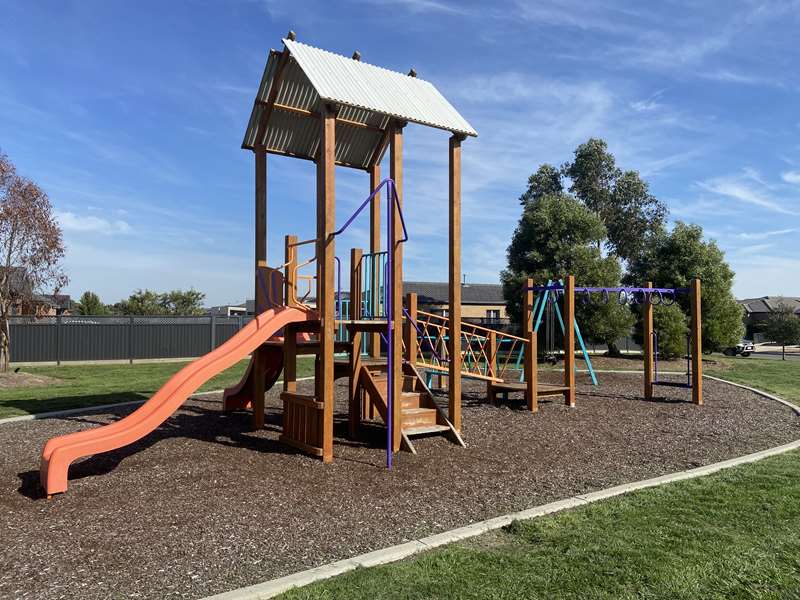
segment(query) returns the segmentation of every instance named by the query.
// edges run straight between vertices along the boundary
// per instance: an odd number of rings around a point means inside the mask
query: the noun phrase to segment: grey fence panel
[[[10,318],[10,335],[11,339],[10,358],[12,362],[57,361],[57,333],[56,318],[47,317],[42,319],[24,318]]]
[[[126,317],[61,317],[59,333],[59,360],[64,361],[99,360],[116,360],[129,358],[129,351],[130,319]]]
[[[192,357],[201,356],[211,350],[210,317],[135,317],[132,330],[133,337],[132,342],[134,359]]]
[[[223,344],[232,337],[254,317],[96,317],[71,316],[38,318],[11,317],[11,362],[40,362],[169,358],[185,358],[198,357]],[[634,352],[642,350],[630,336],[617,341],[618,348],[624,352]],[[562,334],[558,326],[552,333],[555,351],[562,349]],[[588,349],[601,352],[607,349],[606,345],[592,340],[586,340]],[[547,351],[545,329],[540,329],[539,348],[542,353]]]
[[[215,317],[215,331],[214,335],[215,347],[218,347],[227,341],[241,329],[251,319],[247,318],[248,319],[237,317]]]
[[[188,358],[200,356],[226,342],[250,321],[253,317],[191,317],[66,316],[41,318],[11,317],[11,362],[44,362],[173,358]]]

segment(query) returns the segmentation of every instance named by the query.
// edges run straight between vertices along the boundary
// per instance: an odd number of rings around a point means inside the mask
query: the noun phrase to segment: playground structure
[[[643,287],[575,287],[574,276],[568,276],[566,283],[549,281],[544,286],[536,286],[530,278],[525,285],[524,320],[526,330],[532,331],[534,326],[530,324],[536,305],[530,296],[535,293],[541,294],[542,302],[546,302],[549,294],[563,297],[565,319],[561,319],[562,327],[567,324],[564,334],[565,386],[574,385],[574,351],[574,337],[578,324],[574,319],[574,311],[576,294],[585,305],[597,301],[606,304],[610,301],[628,305],[641,305],[643,310],[644,399],[653,400],[655,386],[690,389],[693,404],[703,405],[702,372],[702,316],[701,281],[696,278],[692,279],[688,288],[654,288],[651,281]],[[663,380],[658,377],[658,334],[654,329],[653,306],[674,304],[679,294],[689,295],[690,313],[690,333],[687,340],[686,358],[687,362],[686,383]],[[594,372],[587,356],[587,366],[595,384]],[[570,384],[569,373],[573,373],[573,379]],[[581,347],[585,353],[585,346],[581,340]]]
[[[566,406],[575,407],[575,343],[577,334],[592,379],[597,382],[575,318],[575,277],[537,287],[530,280],[525,289],[523,336],[516,336],[461,321],[461,146],[466,137],[478,135],[437,90],[413,71],[405,75],[362,63],[357,52],[351,59],[298,43],[291,31],[281,51],[271,50],[242,145],[255,157],[255,319],[223,345],[180,370],[143,406],[114,424],[51,439],[43,449],[39,479],[48,496],[66,491],[69,465],[78,458],[117,449],[141,439],[165,421],[207,380],[250,354],[250,362],[242,380],[223,394],[223,411],[251,410],[254,430],[265,427],[265,394],[283,372],[281,441],[326,463],[333,461],[334,380],[348,378],[348,432],[355,439],[364,419],[380,419],[386,427],[386,464],[392,468],[394,454],[402,448],[414,453],[413,437],[442,433],[461,446],[461,377],[485,381],[490,400],[499,393],[524,392],[529,411],[537,412],[539,397],[563,395]],[[410,122],[449,131],[448,258],[449,303],[447,317],[419,311],[413,293],[403,299],[403,246],[409,238],[403,215],[403,129]],[[272,268],[267,263],[267,154],[306,159],[317,164],[316,237],[301,241],[294,235],[286,235],[283,262]],[[537,332],[547,297],[563,306],[558,313],[564,334],[564,385],[539,384],[537,373]],[[369,174],[369,195],[338,230],[335,221],[335,167],[361,169]],[[336,239],[368,209],[369,251],[350,249],[350,294],[347,314],[343,311],[341,257],[336,256]],[[297,391],[297,357],[302,353],[316,356],[313,395]],[[646,333],[645,397],[652,398],[654,363],[653,338]],[[447,408],[439,407],[430,386],[432,376],[447,377]],[[699,356],[699,285],[698,281],[693,358]],[[640,293],[648,308],[651,333],[653,293],[663,298],[663,290]],[[381,179],[381,161],[388,149],[390,177]],[[299,261],[299,248],[314,248],[313,258]],[[701,394],[699,362],[693,380],[693,393]],[[382,210],[386,216],[385,250],[380,230]],[[535,292],[544,292],[543,300],[535,299]],[[308,299],[316,293],[315,306]]]
[[[264,427],[264,393],[284,371],[282,441],[329,463],[333,458],[334,381],[337,376],[350,375],[352,429],[357,429],[361,401],[380,413],[387,426],[387,464],[391,467],[393,454],[415,433],[447,432],[456,436],[461,427],[461,176],[461,142],[477,133],[431,84],[416,77],[413,68],[407,76],[361,62],[358,52],[351,59],[299,43],[291,31],[280,50],[270,52],[242,145],[255,156],[255,290],[256,320],[221,347],[178,372],[142,407],[116,424],[50,440],[43,450],[40,472],[42,484],[48,495],[66,491],[68,465],[77,458],[122,447],[146,435],[177,409],[205,380],[252,353],[244,380],[224,394],[224,410],[252,408],[254,429]],[[407,235],[403,217],[403,129],[410,122],[449,131],[449,254],[448,401],[447,413],[434,406],[421,376],[403,356],[402,256]],[[287,236],[285,264],[270,269],[266,257],[267,154],[307,159],[316,163],[317,181],[316,237],[305,242]],[[368,205],[369,209],[370,249],[359,267],[373,282],[364,315],[359,315],[359,302],[353,302],[353,316],[342,320],[340,295],[335,293],[337,266],[335,240]],[[338,231],[335,225],[335,170],[338,165],[368,172],[370,196]],[[299,394],[296,388],[296,359],[299,352],[316,355],[314,395]],[[386,249],[381,251],[380,216],[382,191],[386,192]],[[307,244],[316,250],[312,260],[297,262],[297,248]],[[299,289],[316,287],[316,307],[309,307]],[[382,181],[379,166],[388,148],[390,177]],[[360,337],[367,338],[368,356],[362,360]],[[350,341],[336,340],[336,332],[346,328]],[[348,361],[334,361],[336,352],[350,353]],[[314,275],[300,273],[301,268],[312,266]],[[377,282],[382,267],[383,283]],[[382,341],[387,351],[382,359]]]

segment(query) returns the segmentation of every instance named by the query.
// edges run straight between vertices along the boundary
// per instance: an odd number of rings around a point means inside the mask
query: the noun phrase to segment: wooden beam
[[[294,153],[278,149],[267,147],[265,149],[267,153],[287,157],[311,161],[315,163],[317,161],[316,157],[308,156]],[[368,169],[364,166],[337,160],[334,165],[365,171]]]
[[[255,152],[255,216],[254,267],[254,312],[258,315],[267,308],[268,299],[265,292],[265,288],[270,282],[259,282],[259,276],[260,267],[266,267],[267,253],[267,161],[266,152],[261,148],[257,148]],[[266,356],[259,348],[254,351],[253,356],[252,390],[253,422],[254,429],[259,430],[264,427],[264,407]],[[261,272],[266,276],[266,269],[261,268]]]
[[[527,278],[524,285],[525,289],[523,295],[523,316],[523,334],[533,331],[534,321],[533,309],[534,303],[534,292],[532,289],[534,286],[534,278]],[[528,338],[525,334],[524,337]]]
[[[317,119],[320,118],[320,113],[314,111],[277,103],[273,105],[274,110],[278,110],[291,113],[301,117]],[[356,128],[363,129],[379,133],[383,135],[385,130],[379,127],[340,117],[337,117],[336,122],[339,124]],[[259,104],[266,106],[268,102],[259,102]]]
[[[538,394],[537,389],[538,377],[537,356],[538,352],[537,335],[533,330],[534,324],[534,293],[532,289],[534,285],[534,278],[526,278],[524,285],[522,308],[523,335],[527,343],[527,347],[524,352],[523,371],[526,384],[526,397],[528,410],[532,412],[538,412]]]
[[[457,432],[461,430],[461,397],[462,393],[461,378],[462,363],[461,346],[461,184],[461,136],[452,135],[449,140],[449,210],[448,214],[449,232],[449,333],[448,348],[449,352],[448,389],[448,417]]]
[[[358,380],[361,369],[361,347],[362,333],[356,329],[350,329],[351,348],[350,352],[349,397],[349,433],[352,440],[356,438],[361,419],[361,399],[358,392]],[[351,321],[358,321],[361,317],[361,307],[362,249],[352,248],[350,255],[351,270],[350,275],[350,305],[349,317]]]
[[[288,306],[295,306],[296,291],[297,261],[297,250],[296,246],[298,240],[296,235],[285,235],[285,257],[284,280],[284,303]]]
[[[391,124],[390,122],[386,129],[384,130],[383,135],[370,162],[371,167],[379,166],[382,160],[389,143],[391,130]]]
[[[254,259],[255,289],[254,294],[256,315],[266,309],[268,300],[265,293],[265,288],[258,280],[258,267],[266,267],[267,255],[267,160],[266,153],[262,148],[255,151],[255,222]]]
[[[643,314],[644,370],[644,396],[646,400],[651,400],[653,396],[654,358],[653,317],[653,304],[647,299],[645,299]],[[647,289],[654,286],[649,280],[646,284]]]
[[[381,244],[380,224],[381,220],[380,213],[381,208],[380,193],[372,199],[370,206],[370,253],[372,254],[371,283],[372,294],[369,300],[371,304],[370,309],[373,319],[377,316],[380,303],[380,276],[375,254],[380,252]],[[371,358],[380,358],[380,333],[373,333],[368,336],[368,350]],[[381,180],[381,169],[380,164],[375,164],[369,168],[370,185],[370,194],[376,190]]]
[[[392,445],[395,452],[400,450],[402,426],[401,397],[403,377],[402,362],[402,331],[401,326],[403,318],[402,308],[403,286],[403,250],[402,245],[399,241],[402,237],[402,226],[399,211],[391,200],[391,207],[393,239],[389,240],[388,251],[392,253],[393,264],[392,285],[393,292],[391,317],[395,327],[393,338],[393,355],[395,359],[393,378],[393,396],[394,400],[392,408],[393,436]],[[403,123],[393,122],[391,126],[390,145],[390,176],[395,184],[399,202],[402,207],[403,181]]]
[[[296,392],[297,340],[297,329],[291,325],[287,325],[284,330],[284,339],[283,350],[284,354],[283,381],[283,392]],[[285,235],[285,249],[284,294],[284,301],[287,306],[294,306],[296,267],[297,262],[296,235]]]
[[[288,48],[284,48],[279,59],[277,64],[274,78],[266,101],[263,105],[262,111],[259,117],[254,144],[256,149],[263,146],[263,139],[266,132],[266,128],[276,101],[278,94],[290,56]],[[262,102],[257,98],[255,102],[256,105],[262,105]]]
[[[409,317],[405,323],[405,338],[406,354],[405,359],[411,364],[416,366],[419,339],[415,325],[417,321],[417,314],[418,298],[416,293],[411,292],[406,295],[406,307]]]
[[[528,343],[528,351],[524,358],[524,374],[526,382],[526,397],[528,410],[532,412],[538,412],[538,367],[537,363],[538,347],[538,334],[531,329],[525,333]]]
[[[335,250],[335,241],[332,234],[335,230],[335,112],[333,107],[326,105],[320,123],[320,146],[317,161],[317,240],[316,244],[317,272],[317,309],[321,321],[319,337],[320,345],[318,375],[316,379],[316,399],[323,403],[323,462],[330,463],[333,459],[334,372],[335,300],[334,296]]]
[[[290,324],[284,328],[284,338],[283,351],[284,355],[283,378],[283,391],[288,392],[296,392],[297,343],[297,329]]]
[[[492,377],[496,377],[497,369],[497,352],[498,348],[497,339],[497,332],[493,330],[489,332],[486,344],[486,358],[487,362],[486,375]],[[491,396],[492,383],[487,381],[487,396]]]
[[[565,403],[567,406],[574,407],[576,402],[575,383],[575,293],[575,280],[574,275],[568,275],[565,282],[563,316],[565,329],[563,338],[564,340],[564,386],[569,389],[565,394]]]
[[[691,323],[692,394],[692,402],[697,405],[703,405],[704,401],[703,396],[702,363],[702,315],[701,282],[698,278],[691,279],[690,289]]]

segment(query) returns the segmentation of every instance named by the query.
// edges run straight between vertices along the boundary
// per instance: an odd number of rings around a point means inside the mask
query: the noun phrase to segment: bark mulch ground
[[[23,372],[11,372],[5,373],[0,373],[0,389],[13,389],[27,387],[35,387],[53,385],[62,383],[62,380],[48,376]]]
[[[0,598],[198,598],[568,496],[710,463],[788,442],[800,437],[799,421],[787,407],[721,383],[706,381],[706,407],[687,404],[687,390],[664,388],[667,399],[647,403],[640,399],[640,376],[603,374],[600,388],[580,384],[577,409],[566,409],[559,401],[543,402],[537,415],[526,412],[518,399],[496,407],[486,404],[483,383],[465,384],[463,434],[469,448],[463,449],[438,436],[416,442],[419,455],[400,454],[392,473],[384,470],[383,428],[366,426],[361,442],[345,440],[345,386],[338,384],[336,461],[326,466],[277,443],[280,415],[277,389],[270,392],[267,429],[249,432],[248,414],[222,415],[218,396],[193,399],[153,434],[131,447],[84,460],[72,467],[69,492],[48,502],[39,497],[37,468],[41,446],[49,437],[109,422],[131,411],[132,407],[105,413],[0,426]]]

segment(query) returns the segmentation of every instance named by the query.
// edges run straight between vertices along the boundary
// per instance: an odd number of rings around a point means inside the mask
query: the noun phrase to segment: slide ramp
[[[317,319],[316,314],[305,310],[287,307],[277,307],[260,314],[226,342],[211,352],[188,364],[169,379],[151,398],[135,411],[119,421],[100,427],[53,438],[45,444],[42,454],[40,468],[40,481],[48,496],[67,491],[69,464],[80,458],[114,450],[135,442],[153,431],[168,418],[204,383],[251,353],[288,324]]]

